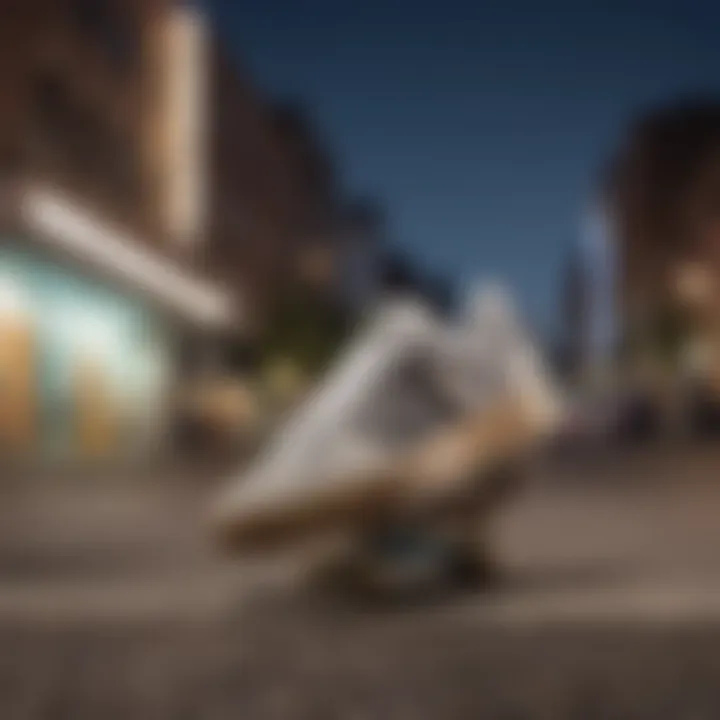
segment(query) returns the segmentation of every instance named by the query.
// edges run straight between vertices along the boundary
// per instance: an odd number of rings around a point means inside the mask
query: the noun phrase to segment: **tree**
[[[658,306],[648,320],[641,327],[627,328],[619,348],[622,361],[632,363],[638,360],[643,360],[667,372],[675,373],[679,368],[683,352],[691,335],[690,318],[677,303],[666,301]]]
[[[313,376],[320,372],[328,363],[347,336],[347,322],[341,310],[326,297],[308,288],[297,287],[285,293],[277,302],[271,313],[260,341],[260,351],[263,364],[267,365],[277,361],[291,362],[302,374]]]
[[[682,353],[690,336],[688,317],[676,303],[668,303],[659,307],[651,329],[653,346],[657,357],[662,365],[673,371],[677,370],[681,361]]]

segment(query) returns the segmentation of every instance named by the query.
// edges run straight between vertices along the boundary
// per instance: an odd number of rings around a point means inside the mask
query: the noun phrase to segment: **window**
[[[46,152],[65,168],[78,170],[97,178],[100,183],[120,198],[128,199],[139,190],[139,168],[132,138],[119,135],[115,128],[72,93],[62,80],[54,75],[46,73],[38,78],[35,89],[34,112],[34,141],[42,148],[44,157]]]
[[[109,61],[115,69],[126,71],[132,68],[139,52],[139,33],[132,20],[121,12],[121,8],[106,0],[76,0],[74,7],[75,23],[80,33],[94,41],[105,53]]]

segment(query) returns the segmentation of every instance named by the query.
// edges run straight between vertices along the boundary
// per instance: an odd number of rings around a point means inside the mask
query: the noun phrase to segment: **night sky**
[[[393,239],[426,266],[448,274],[461,285],[483,276],[501,277],[517,288],[526,311],[543,330],[554,326],[560,273],[570,245],[578,239],[583,213],[590,202],[598,170],[633,115],[651,104],[691,92],[720,90],[720,9],[711,2],[614,1],[577,0],[573,2],[449,0],[214,0],[210,5],[221,32],[260,87],[275,96],[301,100],[307,105],[337,158],[349,192],[377,196],[387,207]]]

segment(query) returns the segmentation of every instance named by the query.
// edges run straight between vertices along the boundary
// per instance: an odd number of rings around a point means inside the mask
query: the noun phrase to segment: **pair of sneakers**
[[[346,350],[321,384],[248,470],[233,480],[218,504],[220,525],[239,528],[249,524],[276,523],[281,512],[288,521],[288,541],[292,536],[290,529],[294,506],[306,514],[310,508],[338,502],[340,495],[350,504],[381,476],[395,459],[437,433],[504,401],[518,401],[539,436],[551,429],[559,415],[558,394],[536,348],[521,326],[507,293],[490,288],[476,297],[459,323],[445,323],[420,302],[401,300],[387,304]]]

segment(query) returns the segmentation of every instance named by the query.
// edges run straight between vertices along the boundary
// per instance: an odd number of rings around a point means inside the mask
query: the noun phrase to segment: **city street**
[[[0,571],[0,717],[5,718],[405,718],[715,718],[720,708],[720,488],[712,474],[717,458],[711,453],[687,455],[666,452],[661,456],[577,459],[538,472],[492,528],[503,576],[494,589],[412,607],[369,610],[343,606],[307,592],[282,576],[258,581],[256,569],[219,558],[208,541],[203,516],[210,484],[166,477],[152,482],[87,479],[82,482],[17,484],[3,488]]]
[[[3,4],[0,52],[0,688],[0,720],[720,720],[720,3],[380,2],[171,2],[167,0],[19,0]]]

